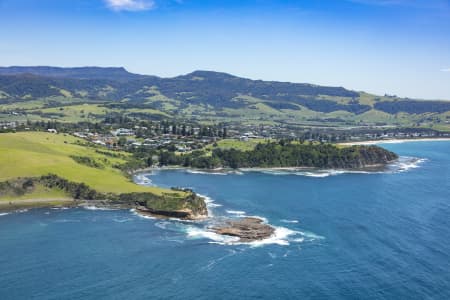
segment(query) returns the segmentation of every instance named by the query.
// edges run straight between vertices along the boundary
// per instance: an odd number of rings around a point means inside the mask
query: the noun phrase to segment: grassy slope
[[[256,145],[260,143],[264,143],[268,141],[267,139],[251,139],[247,141],[241,141],[233,139],[225,139],[217,142],[217,146],[215,148],[213,145],[209,145],[204,149],[208,152],[206,152],[206,156],[210,156],[212,155],[212,151],[217,148],[224,149],[234,149],[244,151],[249,151],[253,150],[256,146]]]
[[[36,184],[32,192],[28,192],[22,195],[17,195],[9,193],[10,194],[3,195],[0,199],[0,204],[2,204],[1,202],[18,201],[24,201],[32,199],[36,200],[55,201],[69,201],[74,200],[65,193],[65,192],[59,189],[54,189],[48,188],[40,184]]]
[[[21,177],[27,177],[44,175],[50,173],[56,174],[71,181],[82,182],[101,192],[125,193],[128,192],[152,192],[159,195],[164,192],[169,192],[161,188],[140,186],[133,183],[118,170],[111,167],[112,164],[124,162],[120,159],[109,157],[96,153],[94,149],[72,144],[77,141],[76,137],[39,132],[23,132],[21,133],[14,133],[0,134],[0,181]],[[69,155],[88,156],[95,159],[102,159],[106,158],[110,163],[106,165],[104,169],[97,169],[76,163]]]
[[[202,104],[185,102],[182,106],[180,101],[166,97],[154,88],[149,88],[143,97],[147,96],[145,103],[154,104],[156,109],[140,109],[132,108],[126,110],[107,108],[95,103],[80,104],[80,102],[90,102],[86,100],[60,96],[2,105],[0,109],[0,121],[48,120],[48,116],[39,116],[36,112],[62,115],[57,118],[60,122],[75,122],[86,121],[97,122],[102,120],[106,113],[116,112],[124,114],[133,113],[143,113],[149,115],[157,115],[167,118],[174,116],[179,118],[194,119],[206,125],[221,122],[238,122],[242,124],[259,124],[272,125],[283,123],[311,126],[329,125],[338,127],[343,126],[384,123],[393,126],[416,126],[441,130],[450,130],[450,123],[448,123],[448,113],[437,114],[413,114],[401,113],[392,115],[374,109],[359,115],[344,111],[336,111],[328,113],[313,111],[301,105],[297,105],[300,110],[282,109],[274,109],[266,104],[274,100],[260,99],[246,95],[242,95],[233,99],[237,102],[245,103],[246,107],[240,108],[229,108],[215,109]],[[393,97],[378,96],[366,93],[360,93],[360,97],[357,99],[360,103],[372,106],[378,101],[394,101]],[[335,101],[344,105],[353,99],[342,97],[337,97],[318,95],[316,98]],[[16,110],[23,110],[28,114],[16,116],[4,113]],[[43,108],[51,102],[53,106],[57,102],[62,103],[59,107]],[[344,122],[328,120],[336,118],[343,120]],[[70,103],[74,105],[65,106]]]

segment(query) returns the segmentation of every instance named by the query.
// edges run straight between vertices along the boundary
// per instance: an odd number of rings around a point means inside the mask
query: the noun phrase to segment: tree
[[[121,136],[118,141],[118,145],[121,146],[125,146],[127,142],[127,139],[125,137]]]

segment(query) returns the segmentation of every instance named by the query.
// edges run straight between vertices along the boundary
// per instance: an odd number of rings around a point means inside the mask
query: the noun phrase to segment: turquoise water
[[[393,166],[387,172],[374,174],[329,172],[319,173],[254,172],[227,175],[195,174],[184,171],[161,171],[147,176],[155,185],[190,187],[211,199],[209,206],[214,216],[208,221],[197,223],[142,218],[129,211],[109,211],[78,209],[62,210],[42,209],[0,216],[0,299],[147,299],[151,298],[184,299],[235,299],[239,298],[272,299],[312,298],[317,299],[450,299],[450,142],[418,142],[383,145],[403,156],[423,159],[403,158],[404,163]],[[231,240],[210,233],[206,228],[215,221],[244,215],[261,216],[277,228],[277,236],[267,241],[250,245],[233,244]]]

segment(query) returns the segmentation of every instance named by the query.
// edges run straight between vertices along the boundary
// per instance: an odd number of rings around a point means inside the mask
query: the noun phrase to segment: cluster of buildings
[[[11,122],[7,121],[3,121],[1,122],[0,123],[0,129],[15,129],[17,126],[17,122],[13,121]]]
[[[158,136],[143,138],[137,138],[135,135],[136,133],[134,129],[120,128],[109,132],[111,133],[106,134],[91,132],[88,129],[82,132],[77,132],[73,133],[74,136],[111,149],[116,149],[124,147],[143,147],[151,149],[160,148],[162,147],[167,148],[180,152],[187,152],[198,148],[198,144],[208,144],[215,141],[216,138],[207,137],[200,139],[194,137],[190,137],[171,134],[162,134]]]

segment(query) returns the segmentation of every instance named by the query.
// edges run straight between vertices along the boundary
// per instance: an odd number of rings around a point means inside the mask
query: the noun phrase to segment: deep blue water
[[[214,200],[214,219],[236,216],[236,211],[265,218],[278,229],[279,236],[263,245],[243,245],[229,244],[204,230],[208,223],[183,223],[175,221],[145,219],[127,211],[106,211],[79,209],[62,210],[42,209],[0,216],[0,299],[145,299],[156,298],[179,299],[235,299],[240,298],[263,299],[450,299],[450,142],[420,142],[383,145],[404,156],[425,158],[418,166],[404,171],[375,174],[336,174],[325,177],[312,177],[298,174],[280,175],[255,172],[222,176],[218,175],[192,174],[185,171],[161,171],[149,177],[155,185],[190,187]]]

